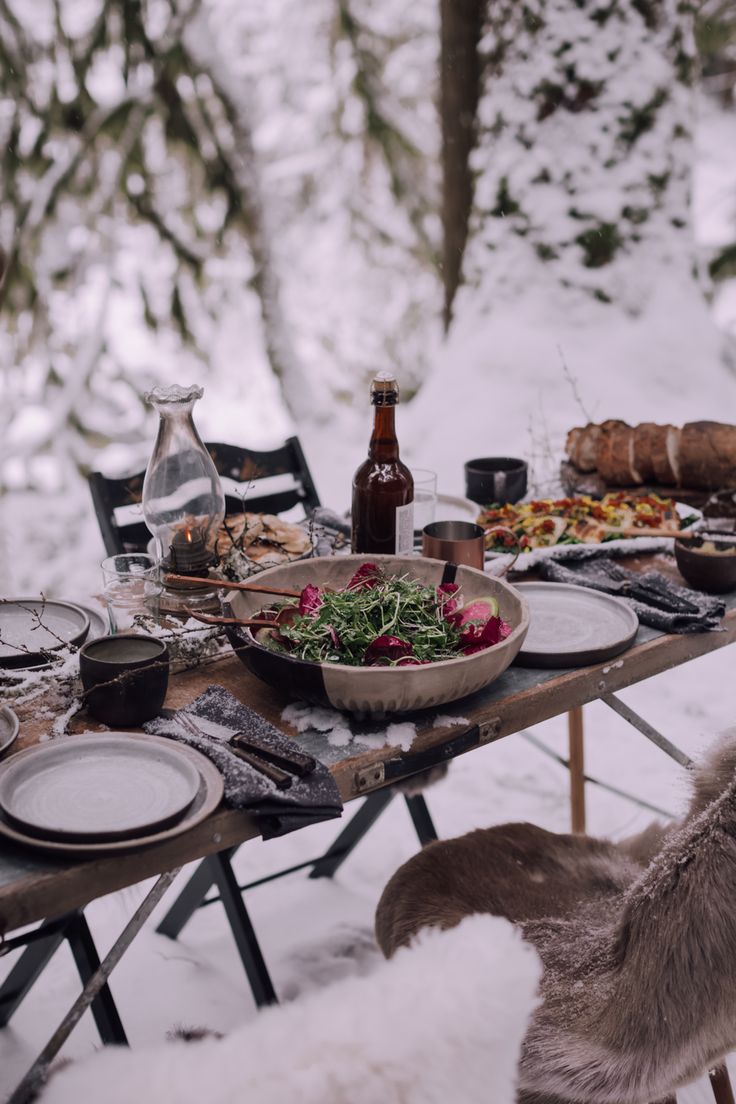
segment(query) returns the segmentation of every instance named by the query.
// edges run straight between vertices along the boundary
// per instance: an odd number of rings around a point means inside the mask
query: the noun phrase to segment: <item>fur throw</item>
[[[267,1008],[225,1039],[170,1043],[148,1051],[109,1048],[52,1076],[38,1104],[78,1104],[103,1101],[107,1104],[315,1104],[490,1104],[513,1104],[520,1045],[537,996],[541,967],[538,957],[505,920],[478,916],[467,919],[454,932],[425,932],[410,951],[401,951],[391,963],[380,962],[369,975],[348,978],[285,1005]]]
[[[694,771],[692,803],[683,822],[666,831],[658,825],[621,844],[548,832],[529,824],[510,824],[431,844],[402,867],[387,885],[377,910],[376,933],[384,953],[390,955],[427,924],[448,928],[470,913],[487,912],[513,920],[543,960],[542,1003],[532,1019],[522,1050],[519,1079],[521,1104],[647,1104],[665,1097],[703,1073],[736,1045],[736,730],[730,730],[711,748]]]

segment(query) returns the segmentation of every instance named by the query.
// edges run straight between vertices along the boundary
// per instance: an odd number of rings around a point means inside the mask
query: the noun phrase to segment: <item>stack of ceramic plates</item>
[[[66,601],[36,597],[2,599],[0,603],[0,668],[15,669],[44,666],[50,653],[67,645],[79,646],[87,639],[107,633],[106,621],[99,610]]]
[[[131,733],[91,733],[66,737],[26,749],[0,765],[0,834],[22,844],[72,854],[95,854],[129,849],[165,840],[194,826],[211,813],[221,801],[223,786],[219,772],[206,758],[194,750],[165,738]]]

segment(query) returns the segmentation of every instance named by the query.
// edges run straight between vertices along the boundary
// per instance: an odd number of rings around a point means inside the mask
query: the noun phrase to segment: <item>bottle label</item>
[[[395,551],[396,555],[410,555],[413,551],[413,521],[414,505],[413,501],[405,505],[396,508]]]

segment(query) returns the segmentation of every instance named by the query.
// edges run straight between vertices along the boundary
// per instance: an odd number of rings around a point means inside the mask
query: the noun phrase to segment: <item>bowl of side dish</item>
[[[708,593],[725,593],[736,589],[736,541],[719,540],[714,535],[684,540],[679,539],[674,542],[675,557],[679,571],[687,582],[695,588]]]
[[[367,714],[406,712],[445,704],[480,690],[498,678],[516,657],[529,628],[528,604],[513,587],[476,569],[460,566],[450,587],[441,587],[447,565],[444,561],[418,557],[350,555],[305,560],[262,571],[253,582],[300,592],[301,598],[285,600],[246,590],[229,593],[222,606],[227,615],[241,619],[280,617],[281,623],[273,629],[230,625],[227,631],[235,652],[250,671],[288,696],[346,711]],[[398,609],[404,592],[408,595],[405,604],[412,621],[417,602],[427,607],[428,627],[402,625]],[[304,638],[317,637],[320,627],[336,639],[334,649],[328,641],[320,653],[311,651]],[[360,608],[358,628],[350,627],[343,607],[350,605],[354,594]],[[433,618],[437,635],[445,642],[435,661],[426,642],[434,637]],[[372,568],[384,586],[370,591]],[[331,599],[336,612],[324,626]],[[352,657],[341,658],[349,643],[353,650]],[[283,621],[284,606],[292,605]]]

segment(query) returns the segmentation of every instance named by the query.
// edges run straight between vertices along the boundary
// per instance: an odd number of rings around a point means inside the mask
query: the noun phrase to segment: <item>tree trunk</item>
[[[443,187],[442,198],[444,313],[445,328],[449,327],[454,296],[458,286],[472,200],[472,179],[469,162],[470,153],[475,141],[475,123],[479,91],[479,57],[478,50],[484,6],[482,0],[440,0],[441,34],[440,75],[440,112],[441,116]]]

